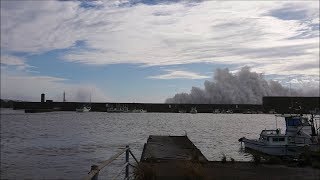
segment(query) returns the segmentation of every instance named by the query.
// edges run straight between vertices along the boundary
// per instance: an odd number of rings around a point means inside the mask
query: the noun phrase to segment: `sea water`
[[[1,179],[80,179],[89,173],[91,165],[100,163],[118,152],[128,144],[138,160],[149,135],[187,135],[191,140],[209,160],[220,160],[223,155],[238,161],[249,161],[253,159],[249,153],[245,152],[238,141],[240,137],[258,138],[262,129],[275,129],[276,125],[284,131],[284,121],[280,118],[276,119],[274,115],[264,114],[220,114],[202,113],[195,114],[183,113],[118,113],[96,112],[81,113],[73,112],[55,112],[26,114],[22,111],[16,111],[8,109],[1,109]],[[100,172],[99,178],[110,177],[116,175],[125,160],[123,155]],[[135,162],[131,157],[130,161]]]

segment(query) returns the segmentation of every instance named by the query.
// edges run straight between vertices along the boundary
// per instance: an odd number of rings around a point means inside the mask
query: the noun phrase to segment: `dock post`
[[[90,179],[93,180],[98,180],[98,176],[99,172],[98,172]],[[98,168],[98,166],[96,165],[92,165],[91,167],[91,171],[97,170]]]
[[[125,174],[125,179],[128,180],[129,176],[129,147],[127,144],[126,149],[126,164],[127,162]]]

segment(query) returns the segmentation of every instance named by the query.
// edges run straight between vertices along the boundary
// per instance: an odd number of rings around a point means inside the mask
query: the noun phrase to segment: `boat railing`
[[[275,129],[277,130],[262,130],[261,135],[279,135],[281,131],[280,129]]]
[[[92,165],[91,168],[90,172],[88,173],[89,174],[82,179],[87,180],[98,180],[98,176],[100,171],[101,170],[105,167],[109,165],[120,156],[125,153],[125,162],[122,166],[120,170],[112,179],[116,179],[125,169],[125,178],[123,178],[127,180],[130,178],[129,175],[129,167],[137,167],[135,166],[129,162],[129,156],[131,155],[137,164],[139,164],[138,160],[136,158],[133,154],[128,145],[126,148],[121,150],[121,151],[111,157],[107,160],[103,161],[100,165]]]

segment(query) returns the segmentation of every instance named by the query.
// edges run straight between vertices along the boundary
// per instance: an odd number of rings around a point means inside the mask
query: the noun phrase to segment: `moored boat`
[[[213,112],[215,114],[217,114],[221,112],[220,109],[214,109]]]
[[[196,107],[192,107],[190,111],[191,114],[197,114],[197,110]]]
[[[76,112],[89,112],[91,109],[91,107],[82,106],[84,107],[80,108],[78,108],[77,107]]]
[[[316,129],[314,125],[314,117],[312,114],[310,119],[301,115],[281,115],[281,117],[284,117],[286,124],[286,130],[284,134],[282,134],[280,129],[270,130],[262,130],[259,139],[248,139],[244,137],[240,138],[239,141],[244,143],[246,149],[247,148],[252,149],[266,154],[280,156],[296,156],[300,154],[306,148],[312,151],[320,151],[319,138],[319,133]]]
[[[109,113],[125,113],[129,112],[128,107],[124,106],[125,107],[113,107],[115,108],[112,107],[108,108],[107,111]]]
[[[146,113],[147,111],[143,109],[134,109],[130,112],[135,113]]]

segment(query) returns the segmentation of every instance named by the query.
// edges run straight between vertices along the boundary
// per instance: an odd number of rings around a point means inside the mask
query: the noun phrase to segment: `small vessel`
[[[124,106],[119,106],[117,107],[111,107],[107,109],[107,112],[112,113],[125,113],[129,112],[128,107]]]
[[[267,113],[272,114],[276,114],[276,111],[273,109],[272,109]]]
[[[80,108],[76,108],[76,112],[89,112],[91,109],[91,92],[90,95],[90,104],[84,105]],[[64,102],[65,100],[65,92],[64,94]]]
[[[143,109],[134,109],[130,112],[135,113],[146,113],[147,111]]]
[[[246,109],[248,110],[243,111],[243,114],[253,114],[253,113],[250,109]]]
[[[197,114],[197,110],[196,107],[192,107],[190,111],[191,114]]]
[[[84,106],[82,108],[78,108],[77,107],[76,112],[89,112],[91,109],[91,107]]]
[[[220,113],[220,109],[215,109],[214,108],[213,113],[216,114]]]
[[[284,117],[286,124],[286,130],[284,134],[281,133],[281,129],[267,130],[262,130],[259,139],[248,139],[244,137],[240,138],[239,141],[244,143],[246,149],[247,148],[252,149],[266,154],[278,156],[297,156],[306,148],[312,151],[319,151],[320,147],[319,140],[320,140],[319,133],[316,129],[314,125],[315,118],[312,114],[310,119],[301,115],[281,115],[281,117]]]

